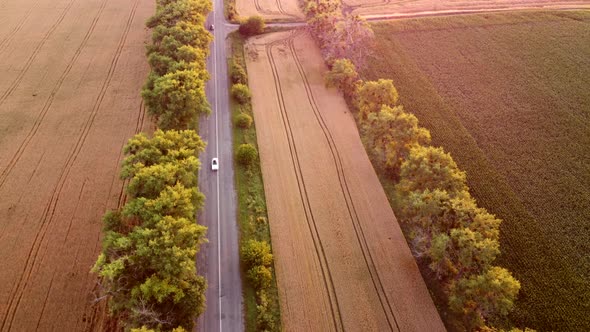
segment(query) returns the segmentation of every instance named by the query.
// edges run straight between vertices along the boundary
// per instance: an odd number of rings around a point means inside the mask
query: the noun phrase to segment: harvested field
[[[236,11],[240,17],[247,17],[257,15],[262,17],[268,21],[300,21],[304,19],[304,16],[299,6],[299,0],[235,0],[236,4]]]
[[[283,327],[288,331],[443,331],[444,327],[428,292],[381,186],[362,145],[354,121],[343,99],[336,91],[325,89],[322,76],[326,69],[318,49],[309,35],[300,31],[269,34],[250,39],[246,46],[247,63],[262,167],[282,313]]]
[[[527,11],[519,12],[402,20],[373,24],[378,42],[375,53],[361,76],[365,79],[392,78],[406,110],[415,113],[421,124],[431,131],[433,144],[445,148],[467,174],[468,185],[480,205],[504,220],[501,227],[501,256],[498,263],[511,270],[523,286],[511,318],[514,323],[544,331],[590,331],[590,325],[590,227],[590,123],[589,119],[590,101],[590,11]]]
[[[590,4],[585,0],[442,0],[343,0],[343,6],[345,10],[365,17],[392,16],[403,16],[419,14],[442,14],[446,11],[451,12],[459,11],[506,10],[530,8],[590,8]]]
[[[93,304],[98,280],[90,272],[100,248],[101,217],[106,209],[118,207],[124,200],[123,185],[118,176],[123,145],[130,136],[148,127],[139,92],[149,69],[145,59],[144,43],[149,35],[143,24],[155,10],[154,0],[2,0],[0,4],[0,55],[0,178],[0,280],[0,331],[87,331],[104,329],[104,304]]]

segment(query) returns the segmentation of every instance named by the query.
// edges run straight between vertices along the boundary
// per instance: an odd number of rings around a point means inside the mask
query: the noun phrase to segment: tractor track
[[[61,88],[64,82],[86,45],[92,35],[105,7],[108,0],[104,0],[101,5],[89,28],[68,64],[50,93],[41,110],[38,114],[34,122],[32,127],[25,138],[21,143],[6,167],[0,175],[0,189],[5,183],[5,182],[16,165],[24,153],[29,144],[36,135],[45,117],[52,105],[56,95]]]
[[[381,306],[386,317],[391,331],[401,331],[396,318],[394,309],[392,304],[388,298],[371,253],[352,197],[345,174],[341,156],[331,133],[326,124],[311,90],[309,81],[297,54],[294,45],[294,38],[287,40],[288,45],[305,88],[307,96],[315,117],[323,133],[331,152],[332,158],[337,172],[342,194],[346,204],[347,210],[361,250],[374,287],[379,299]]]
[[[24,16],[20,21],[7,35],[1,42],[0,40],[0,55],[3,54],[6,49],[7,45],[11,42],[17,32],[19,32],[27,21],[33,11],[38,3],[38,1],[37,1],[28,9]]]
[[[71,0],[68,4],[63,10],[58,18],[51,27],[46,33],[41,40],[37,45],[27,60],[23,68],[13,82],[11,82],[8,88],[0,97],[0,105],[2,105],[5,101],[14,91],[18,86],[24,77],[26,73],[49,38],[62,22],[73,5],[77,0]]]
[[[106,78],[96,99],[92,109],[81,131],[77,141],[74,147],[71,151],[64,167],[61,171],[58,183],[54,189],[51,197],[43,212],[41,219],[41,225],[37,233],[25,262],[25,266],[18,281],[15,284],[14,291],[11,291],[8,307],[0,326],[0,331],[6,330],[10,330],[19,307],[24,293],[37,260],[41,245],[53,220],[59,197],[71,170],[88,136],[89,132],[101,106],[113,76],[125,43],[138,6],[139,0],[135,0],[125,26],[117,48],[111,62]],[[68,9],[71,7],[72,1]]]
[[[302,173],[301,166],[299,162],[297,149],[292,131],[288,114],[287,114],[278,71],[272,52],[273,47],[295,37],[294,32],[286,39],[274,41],[265,45],[266,52],[274,79],[275,90],[284,127],[288,142],[292,165],[296,176],[301,202],[303,206],[306,220],[313,242],[318,260],[322,270],[322,275],[326,291],[328,295],[333,324],[336,331],[344,331],[344,326],[332,276],[324,249],[310,203]]]

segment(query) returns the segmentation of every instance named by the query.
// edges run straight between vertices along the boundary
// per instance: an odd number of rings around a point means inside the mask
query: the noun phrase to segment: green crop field
[[[515,310],[509,317],[514,324],[543,330],[568,331],[590,331],[590,11],[523,12],[469,15],[402,20],[373,24],[377,42],[376,51],[360,74],[365,79],[391,78],[397,87],[406,110],[415,113],[423,126],[431,131],[434,145],[444,147],[467,173],[469,187],[481,206],[503,219],[501,239],[502,254],[498,263],[510,269],[523,285]]]

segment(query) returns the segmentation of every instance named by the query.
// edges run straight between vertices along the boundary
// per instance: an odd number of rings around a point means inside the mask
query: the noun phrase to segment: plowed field
[[[143,24],[154,11],[154,0],[0,0],[0,153],[0,331],[85,331],[101,329],[104,304],[94,305],[97,278],[89,272],[100,250],[101,215],[109,208],[115,208],[124,200],[123,185],[118,176],[122,147],[130,136],[148,126],[139,92],[148,70],[143,46],[149,35]]]
[[[465,11],[504,10],[521,8],[589,8],[590,4],[585,0],[441,0],[343,0],[343,5],[346,11],[351,11],[355,14],[361,15],[367,17],[388,15],[395,16],[399,16],[419,14],[443,14],[444,12]]]
[[[265,187],[282,312],[283,325],[287,331],[444,331],[444,327],[428,292],[381,186],[363,147],[353,119],[340,95],[334,90],[327,90],[324,86],[322,73],[326,70],[319,51],[310,36],[302,32],[282,32],[250,39],[246,47],[247,61]]]
[[[266,20],[297,20],[295,21],[303,20],[304,16],[299,6],[300,5],[298,0],[236,0],[236,8],[237,12],[240,17],[247,17],[257,15],[262,17]]]

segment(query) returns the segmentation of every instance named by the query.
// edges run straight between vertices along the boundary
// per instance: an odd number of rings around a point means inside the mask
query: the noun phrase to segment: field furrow
[[[312,330],[438,331],[444,329],[389,205],[364,150],[352,119],[343,100],[335,91],[327,90],[323,85],[322,73],[325,69],[319,51],[305,32],[266,35],[249,41],[246,50],[261,159],[281,301],[283,323],[287,331]]]
[[[51,7],[49,1],[33,0],[23,3],[20,25],[1,27],[0,36],[5,36],[2,50],[8,57],[0,71],[6,79],[0,86],[0,256],[6,267],[0,271],[0,331],[44,330],[87,331],[100,329],[103,323],[104,305],[93,303],[97,277],[89,272],[100,248],[101,216],[107,208],[116,208],[126,199],[118,175],[122,147],[128,137],[139,131],[149,129],[144,121],[145,110],[138,92],[148,71],[144,56],[144,43],[148,36],[143,24],[154,9],[153,1],[139,0],[124,2],[108,0],[64,1]],[[25,46],[17,45],[13,40],[27,40]],[[43,14],[47,21],[35,22]]]

